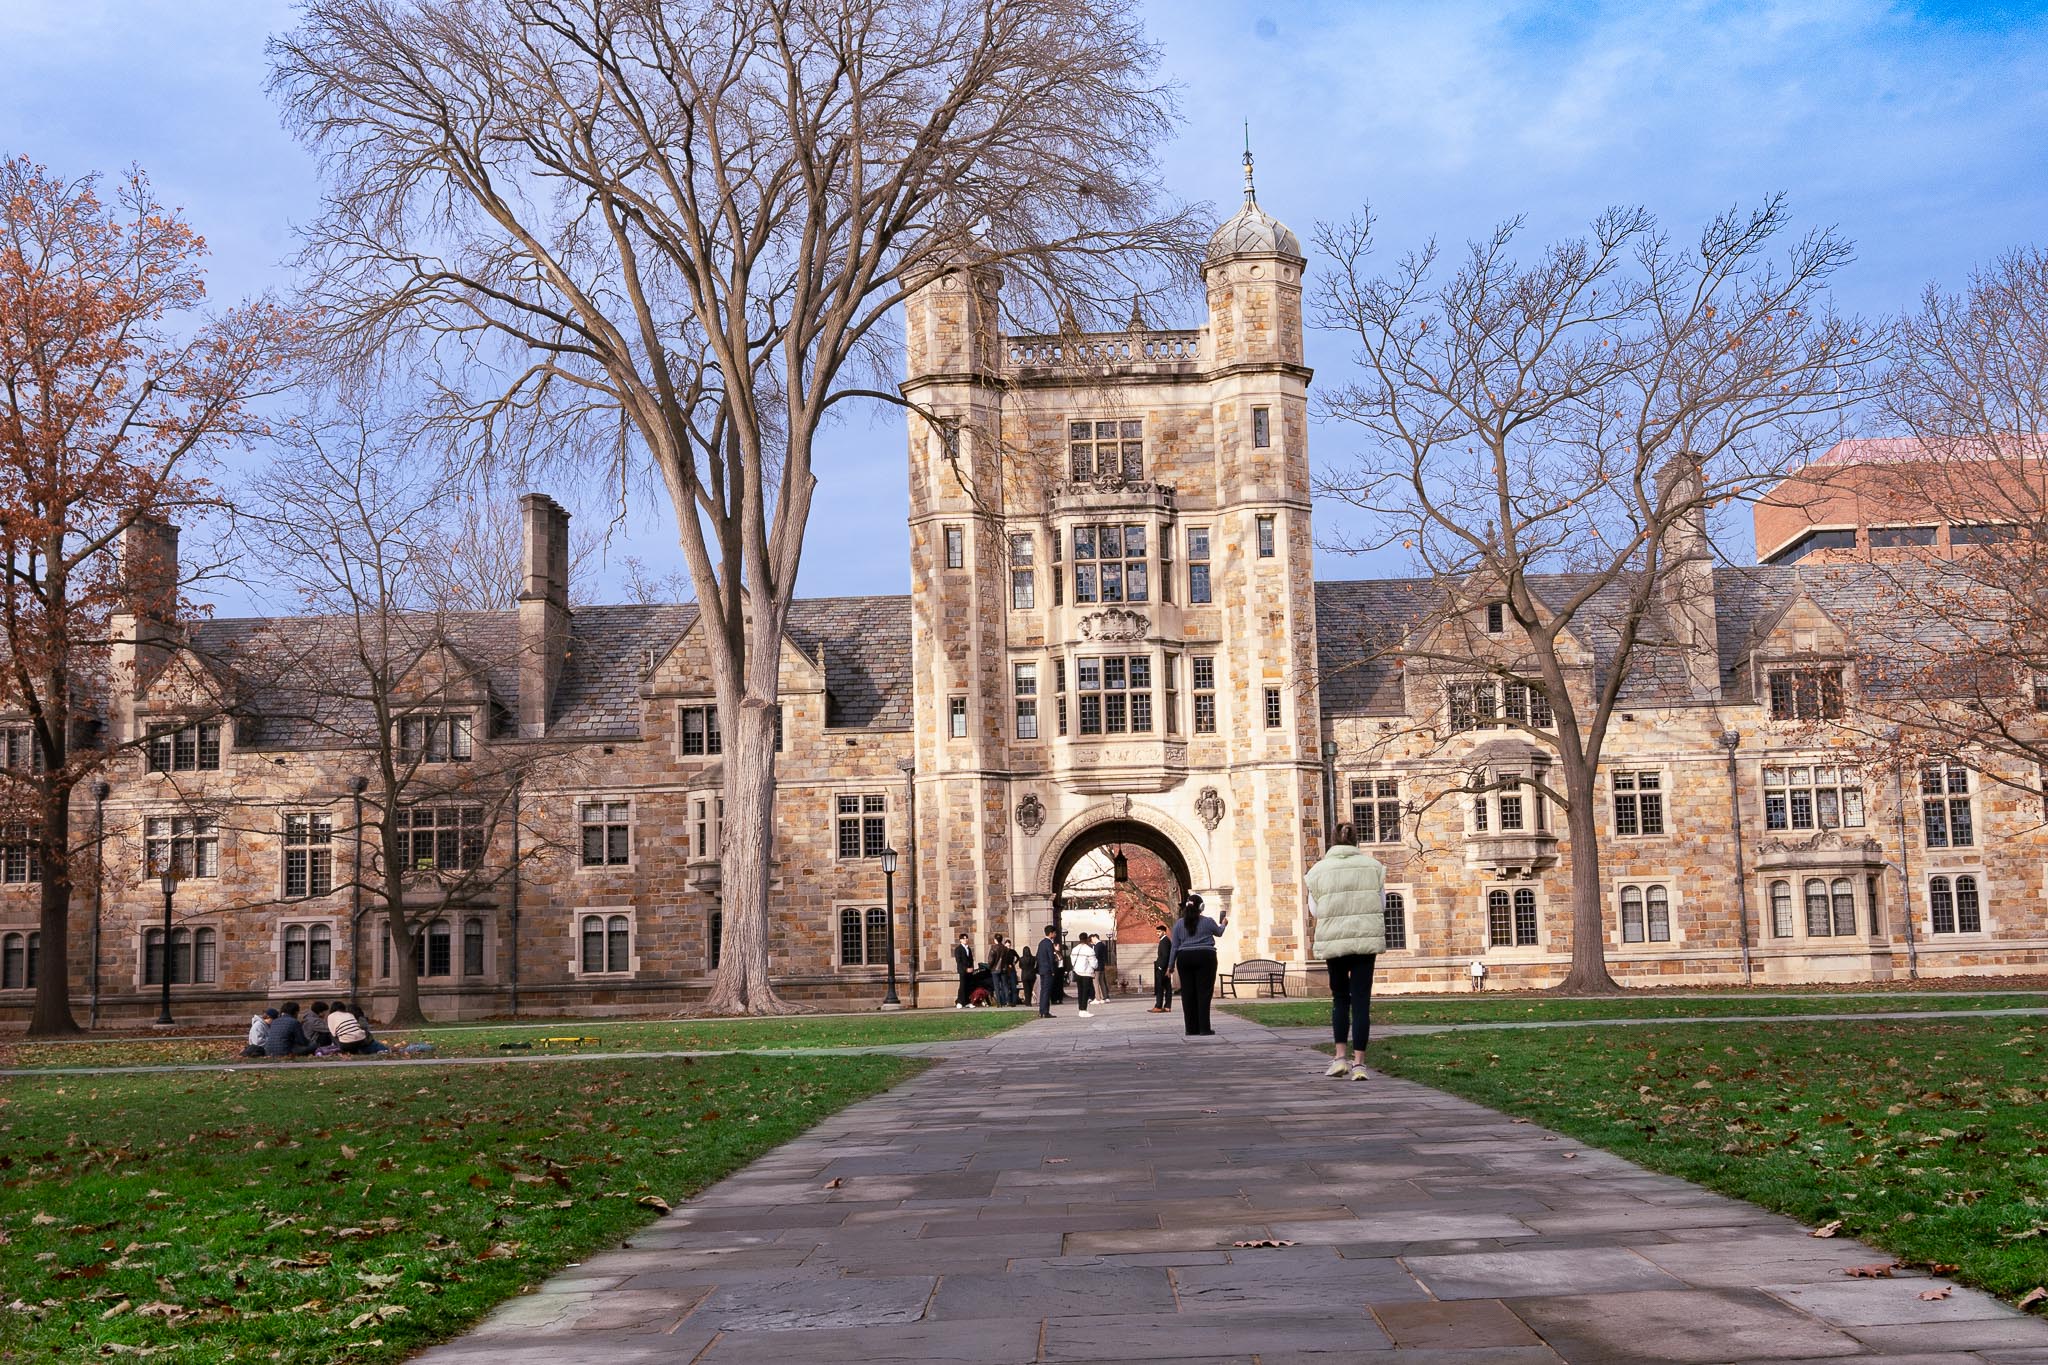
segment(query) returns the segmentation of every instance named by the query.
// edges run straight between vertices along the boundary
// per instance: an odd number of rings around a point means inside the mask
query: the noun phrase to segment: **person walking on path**
[[[953,960],[958,980],[955,1009],[965,1009],[969,1007],[970,987],[970,978],[975,966],[969,935],[963,931],[958,936],[953,952]]]
[[[1057,931],[1054,925],[1047,925],[1035,951],[1036,976],[1040,983],[1038,1007],[1038,1015],[1042,1018],[1051,1018],[1052,989],[1057,969],[1059,952],[1055,937]]]
[[[1183,899],[1181,917],[1176,921],[1171,932],[1172,962],[1179,972],[1185,1035],[1190,1036],[1210,1036],[1215,1032],[1210,1026],[1210,1010],[1217,972],[1216,937],[1227,930],[1229,915],[1227,909],[1218,920],[1203,914],[1203,900],[1198,894],[1190,893]]]
[[[1091,935],[1083,932],[1071,953],[1079,1017],[1084,1018],[1092,1017],[1089,1007],[1092,999],[1098,962]]]
[[[1018,1002],[1017,963],[1019,956],[1002,935],[995,938],[995,947],[992,957],[992,988],[997,1006],[1015,1006]]]
[[[1325,1075],[1366,1081],[1365,1057],[1369,1034],[1369,1009],[1377,955],[1385,950],[1384,866],[1370,853],[1355,846],[1353,825],[1339,824],[1333,842],[1305,878],[1315,953],[1324,959],[1329,974],[1335,1057]]]
[[[1174,996],[1171,968],[1173,944],[1169,928],[1162,927],[1156,947],[1154,970],[1154,1004],[1149,1013],[1163,1013],[1171,1011]]]

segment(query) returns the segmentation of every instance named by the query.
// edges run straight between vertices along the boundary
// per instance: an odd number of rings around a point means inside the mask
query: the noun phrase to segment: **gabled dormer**
[[[1840,718],[1854,684],[1850,630],[1823,608],[1801,585],[1777,610],[1758,621],[1739,667],[1749,685],[1751,700],[1764,707],[1771,721],[1805,724]]]
[[[713,761],[722,754],[727,726],[718,711],[700,613],[665,653],[652,659],[639,689],[646,706],[646,733],[669,736],[677,759],[693,763]],[[788,747],[800,736],[814,737],[824,728],[827,712],[827,676],[822,647],[813,655],[785,633],[779,648],[776,732],[778,752]]]

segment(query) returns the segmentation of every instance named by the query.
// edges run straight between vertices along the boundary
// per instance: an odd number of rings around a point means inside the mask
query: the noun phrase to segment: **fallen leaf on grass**
[[[1818,1238],[1832,1238],[1840,1232],[1843,1225],[1842,1220],[1837,1219],[1826,1223],[1815,1229],[1808,1236]]]
[[[517,1255],[522,1243],[508,1242],[493,1244],[477,1255],[476,1260],[508,1259]]]
[[[640,1206],[652,1208],[662,1212],[671,1212],[671,1205],[659,1195],[648,1194],[640,1197],[636,1202]]]
[[[119,1316],[129,1311],[132,1306],[131,1301],[124,1298],[103,1312],[100,1316],[103,1321]]]
[[[1923,1301],[1937,1301],[1949,1298],[1953,1291],[1952,1287],[1945,1286],[1923,1291],[1917,1296]]]
[[[53,1216],[45,1212],[38,1212],[31,1219],[32,1224],[38,1226],[47,1226],[55,1224],[58,1220]]]
[[[1852,1278],[1891,1278],[1897,1262],[1887,1262],[1844,1268],[1842,1274]]]
[[[355,1330],[367,1325],[380,1324],[394,1317],[404,1315],[409,1311],[404,1305],[382,1305],[358,1315],[348,1323],[347,1330]]]
[[[2018,1300],[2018,1307],[2026,1309],[2037,1303],[2048,1300],[2048,1287],[2037,1286]]]

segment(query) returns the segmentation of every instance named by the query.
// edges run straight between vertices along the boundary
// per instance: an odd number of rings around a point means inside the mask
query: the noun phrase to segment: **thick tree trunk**
[[[1591,769],[1580,773],[1567,773],[1567,827],[1570,835],[1572,927],[1572,965],[1566,977],[1553,989],[1571,994],[1613,994],[1622,990],[1609,973],[1605,959],[1605,914],[1602,894],[1598,820]]]
[[[724,816],[720,871],[722,934],[720,970],[706,1007],[713,1014],[786,1014],[802,1012],[804,1007],[782,1000],[772,987],[770,972],[768,893],[774,848],[774,797],[773,704],[742,704],[724,750]],[[756,649],[773,649],[770,643],[756,640]]]
[[[45,790],[41,824],[39,856],[41,865],[38,976],[28,1035],[38,1037],[72,1035],[82,1032],[72,1013],[70,1001],[70,959],[68,937],[72,890],[69,844],[70,790],[53,784]],[[164,970],[170,970],[169,944],[164,945]]]
[[[420,1006],[415,942],[423,927],[414,925],[408,916],[393,909],[388,916],[394,957],[393,966],[396,1000],[392,1017],[387,1022],[387,1027],[412,1028],[430,1023]]]

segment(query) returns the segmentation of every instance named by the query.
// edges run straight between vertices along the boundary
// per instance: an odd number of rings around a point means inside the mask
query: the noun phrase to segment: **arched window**
[[[1956,876],[1955,887],[1957,933],[1979,933],[1982,929],[1977,878],[1973,875],[1964,874]]]
[[[193,931],[192,972],[191,981],[195,983],[213,983],[216,979],[216,930],[209,928],[200,928]]]
[[[867,961],[869,965],[885,965],[887,961],[887,939],[888,927],[886,914],[882,907],[869,907],[866,912],[866,935]]]
[[[484,973],[485,947],[485,935],[483,921],[477,917],[471,917],[465,920],[463,928],[463,975],[468,976],[480,976]]]
[[[333,975],[332,928],[325,924],[316,924],[308,927],[308,979],[318,981],[331,980]]]
[[[1668,888],[1661,885],[1654,885],[1648,888],[1646,899],[1647,909],[1647,938],[1654,942],[1669,942],[1671,937]]]
[[[1645,934],[1643,895],[1640,887],[1631,885],[1622,887],[1621,898],[1621,919],[1622,939],[1624,943],[1644,942]]]
[[[1775,937],[1790,937],[1793,933],[1793,899],[1789,881],[1779,880],[1771,883],[1770,896],[1772,915],[1772,932]]]
[[[582,923],[582,970],[586,973],[602,973],[604,969],[604,918],[598,915],[584,916]]]
[[[722,958],[722,911],[715,909],[709,910],[707,930],[708,950],[708,968],[713,971],[719,968]]]
[[[841,965],[865,965],[864,943],[864,928],[861,912],[853,908],[843,908],[839,914],[840,956]]]
[[[1489,946],[1513,946],[1513,927],[1510,895],[1505,889],[1490,890],[1487,899],[1488,929]]]
[[[606,971],[616,973],[630,972],[630,920],[625,915],[614,915],[609,918],[607,925],[607,956]]]
[[[1383,901],[1385,945],[1388,950],[1401,950],[1407,947],[1405,900],[1403,893],[1396,891],[1384,892]]]
[[[1950,878],[1944,874],[1929,878],[1929,911],[1932,932],[1936,934],[1953,934],[1956,930],[1955,906]]]
[[[34,984],[29,955],[29,945],[32,935],[21,933],[9,933],[0,937],[0,989],[26,989]]]
[[[1855,933],[1856,921],[1852,881],[1847,878],[1835,878],[1831,884],[1831,894],[1833,917],[1833,932],[1838,936],[1849,936]]]
[[[1533,889],[1525,887],[1514,890],[1514,925],[1516,946],[1536,946],[1539,939],[1536,893]]]
[[[288,982],[306,981],[307,977],[307,927],[300,925],[286,926],[284,933],[284,951],[283,978]]]
[[[1806,920],[1806,931],[1809,936],[1828,936],[1831,932],[1828,890],[1825,882],[1817,878],[1807,879],[1804,885],[1804,897]]]

